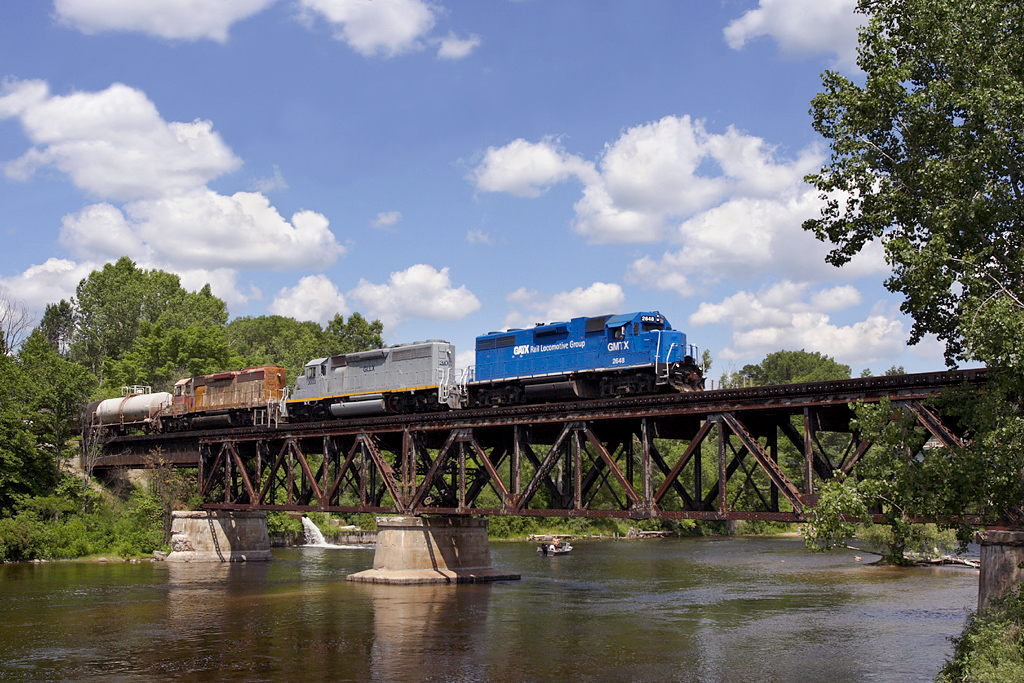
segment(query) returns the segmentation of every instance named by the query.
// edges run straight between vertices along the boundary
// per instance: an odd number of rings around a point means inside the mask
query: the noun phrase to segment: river
[[[958,634],[977,599],[977,571],[957,568],[896,569],[867,566],[847,551],[821,555],[805,551],[799,539],[734,538],[630,541],[576,541],[571,555],[541,558],[532,543],[492,542],[493,566],[522,573],[522,581],[485,585],[406,587],[346,583],[345,575],[371,567],[372,551],[352,548],[274,549],[274,562],[206,565],[59,562],[0,566],[0,681],[270,681],[454,681],[680,681],[684,682],[931,681],[951,652],[949,637]]]

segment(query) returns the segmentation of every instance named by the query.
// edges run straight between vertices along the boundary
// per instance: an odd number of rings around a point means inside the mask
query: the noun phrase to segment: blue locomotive
[[[607,397],[652,393],[665,390],[692,391],[704,389],[704,377],[696,361],[697,348],[687,345],[685,333],[673,329],[665,317],[655,311],[593,317],[579,317],[566,322],[539,324],[533,328],[494,332],[477,337],[474,379],[467,385],[470,405],[504,405],[529,402]]]

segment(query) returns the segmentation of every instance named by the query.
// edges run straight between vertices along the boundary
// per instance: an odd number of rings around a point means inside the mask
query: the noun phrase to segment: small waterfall
[[[301,519],[303,530],[305,545],[310,546],[327,546],[324,536],[312,520],[304,515]]]

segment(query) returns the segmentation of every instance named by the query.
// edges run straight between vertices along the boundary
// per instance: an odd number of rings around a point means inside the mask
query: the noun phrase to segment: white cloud
[[[182,195],[127,203],[123,212],[110,204],[92,205],[64,218],[60,239],[63,244],[78,257],[107,260],[126,255],[176,269],[193,268],[258,268],[263,269],[318,268],[330,265],[345,249],[336,241],[325,217],[312,211],[299,211],[287,222],[262,194],[239,192],[229,197],[204,189]]]
[[[719,352],[723,359],[730,360],[754,358],[782,349],[815,351],[826,354],[846,364],[864,364],[897,357],[904,349],[906,334],[903,323],[879,310],[873,311],[863,320],[847,325],[835,325],[828,314],[860,304],[860,293],[848,285],[810,292],[808,297],[809,284],[783,281],[754,293],[741,291],[716,304],[703,303],[689,319],[689,324],[696,327],[713,324],[730,326],[732,330],[732,340],[729,346]]]
[[[467,243],[474,244],[491,244],[492,241],[490,235],[480,230],[468,230],[465,239]]]
[[[214,295],[224,300],[229,309],[234,306],[244,304],[250,300],[262,298],[262,292],[254,285],[249,285],[246,292],[240,290],[237,283],[238,277],[238,271],[228,268],[215,268],[211,269],[193,269],[178,271],[181,285],[184,289],[191,291],[197,291],[208,283]],[[155,266],[140,262],[140,267],[151,268]]]
[[[165,122],[143,92],[121,84],[115,84],[100,92],[54,96],[49,94],[47,85],[39,81],[6,81],[0,97],[0,117],[18,117],[33,147],[18,159],[5,165],[6,174],[12,179],[27,180],[40,168],[51,167],[67,174],[75,185],[97,196],[117,200],[152,198],[192,190],[219,176],[237,169],[241,162],[212,130],[212,122],[196,120],[191,123]]]
[[[372,226],[376,228],[389,228],[395,225],[402,220],[402,214],[398,211],[390,211],[386,212],[380,212],[372,222]]]
[[[466,57],[476,48],[480,46],[481,42],[481,37],[472,34],[469,38],[463,39],[458,38],[452,31],[444,38],[439,40],[439,46],[437,56],[441,59],[457,60]]]
[[[447,266],[439,270],[424,264],[416,264],[403,271],[392,272],[388,284],[373,284],[362,278],[357,287],[347,293],[350,298],[360,301],[366,306],[369,319],[380,319],[387,325],[394,325],[408,318],[418,318],[430,320],[448,321],[460,319],[480,309],[480,301],[464,285],[457,288],[452,286]]]
[[[800,183],[772,198],[735,198],[682,222],[673,237],[682,247],[678,250],[665,252],[659,261],[645,256],[634,261],[627,271],[627,281],[647,287],[675,292],[684,297],[692,295],[700,284],[728,278],[745,282],[768,275],[819,281],[837,279],[852,280],[866,276],[879,276],[889,272],[881,245],[876,242],[869,243],[852,261],[838,270],[824,260],[831,247],[801,228],[803,221],[818,214],[821,204],[816,191]]]
[[[69,299],[74,296],[79,282],[102,264],[89,262],[79,263],[65,259],[51,258],[40,265],[33,265],[20,274],[0,279],[0,286],[6,287],[13,297],[25,302],[36,319],[40,318],[47,304],[55,303],[63,299]]]
[[[334,284],[325,275],[310,275],[302,278],[293,288],[281,288],[268,308],[270,313],[302,320],[314,321],[324,324],[328,322],[337,314],[348,315],[349,311],[345,298]]]
[[[206,183],[242,164],[205,120],[188,124],[164,121],[143,92],[118,84],[98,92],[53,96],[44,82],[8,80],[0,91],[0,119],[18,117],[33,148],[4,167],[9,178],[27,181],[36,170],[49,167],[65,173],[74,185],[107,201],[86,206],[62,219],[61,243],[79,259],[101,263],[127,255],[142,265],[180,273],[210,273],[215,291],[229,302],[241,302],[250,297],[236,287],[238,269],[318,268],[332,264],[345,250],[337,241],[325,216],[310,210],[298,211],[287,221],[261,192],[238,192],[228,197],[209,190]]]
[[[488,192],[504,192],[524,197],[538,197],[552,185],[575,176],[587,180],[596,180],[596,173],[591,163],[565,152],[555,138],[547,138],[537,144],[519,138],[501,148],[492,147],[487,150],[481,163],[470,176],[480,190]]]
[[[822,158],[816,147],[808,147],[791,160],[776,160],[775,150],[759,138],[741,133],[730,126],[723,135],[708,133],[702,121],[694,121],[688,116],[667,118],[628,129],[614,142],[606,146],[598,165],[565,151],[557,139],[547,138],[536,144],[520,139],[500,148],[489,148],[470,178],[480,191],[505,192],[525,197],[537,197],[554,184],[574,177],[584,184],[583,196],[575,205],[574,229],[593,242],[651,242],[663,238],[673,224],[693,218],[727,200],[744,199],[770,201],[804,191],[803,176],[819,168]]]
[[[625,302],[625,296],[620,284],[596,282],[585,288],[579,287],[572,290],[545,297],[536,291],[522,288],[508,295],[506,299],[515,309],[506,316],[504,323],[506,327],[529,327],[536,323],[541,323],[570,320],[575,317],[618,313]]]
[[[773,37],[783,51],[790,54],[834,54],[838,65],[849,69],[856,68],[857,29],[865,23],[864,15],[854,14],[857,0],[760,0],[759,7],[748,11],[741,17],[731,22],[724,30],[725,40],[731,48],[739,50],[752,40],[762,36]]]
[[[63,23],[87,34],[106,31],[137,31],[165,38],[189,40],[209,39],[221,42],[227,41],[229,27],[233,24],[258,13],[278,0],[152,0],[54,0],[56,18]]]
[[[382,55],[388,57],[424,47],[422,41],[432,29],[435,22],[435,8],[421,0],[301,0],[301,6],[307,13],[325,19],[335,30],[335,38],[343,41],[364,56]]]

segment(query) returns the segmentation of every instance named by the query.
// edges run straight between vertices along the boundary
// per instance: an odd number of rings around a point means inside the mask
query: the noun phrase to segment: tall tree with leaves
[[[804,227],[835,246],[827,259],[836,266],[846,263],[871,241],[880,240],[893,273],[885,285],[905,297],[901,309],[913,318],[912,343],[931,333],[946,344],[946,362],[980,361],[988,365],[993,382],[983,396],[963,399],[961,410],[971,445],[952,457],[940,483],[949,495],[892,502],[912,514],[947,515],[953,502],[963,512],[973,508],[993,515],[1019,509],[1024,493],[1020,475],[1024,464],[1024,354],[1024,78],[1024,5],[1015,0],[859,0],[858,9],[869,21],[861,31],[858,63],[865,74],[863,86],[832,71],[823,75],[824,90],[811,102],[815,129],[831,142],[831,157],[818,173],[807,177],[821,192],[825,205],[820,217],[806,222]],[[893,459],[890,476],[900,476],[900,464]]]

